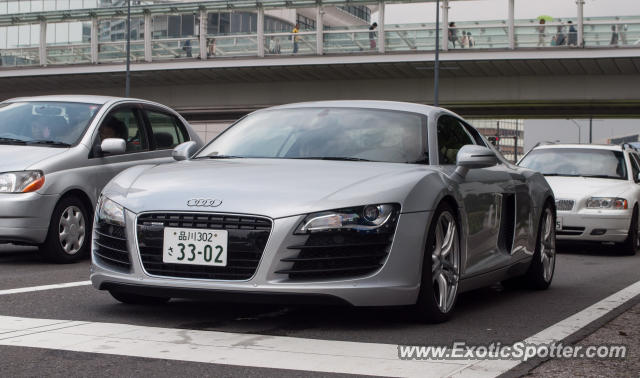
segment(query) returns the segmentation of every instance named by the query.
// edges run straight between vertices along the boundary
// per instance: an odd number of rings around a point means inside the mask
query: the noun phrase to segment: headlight
[[[98,220],[106,223],[123,227],[125,226],[124,208],[122,206],[106,197],[102,196],[99,202],[97,212],[97,216]]]
[[[36,191],[41,188],[44,184],[45,179],[42,171],[21,171],[17,172],[12,172],[0,173],[0,193],[24,193]]]
[[[593,197],[588,199],[586,203],[586,208],[609,209],[620,209],[618,210],[628,209],[628,204],[627,200],[623,198],[603,197]]]
[[[376,230],[391,223],[396,217],[399,206],[392,204],[381,204],[377,205],[370,205],[309,214],[301,223],[296,230],[297,234],[311,233],[332,230],[342,230],[347,229],[363,231]]]

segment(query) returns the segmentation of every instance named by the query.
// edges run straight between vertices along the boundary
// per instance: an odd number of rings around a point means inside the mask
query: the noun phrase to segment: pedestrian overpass
[[[345,0],[299,0],[225,1],[217,0],[194,3],[141,2],[131,7],[131,95],[168,104],[194,120],[232,119],[255,109],[288,102],[330,99],[380,99],[429,103],[433,102],[433,82],[436,34],[434,24],[384,24],[385,1]],[[449,28],[448,2],[443,0],[440,50],[440,104],[467,116],[514,117],[640,116],[640,16],[588,18],[582,16],[583,1],[577,1],[576,18],[547,22],[542,29],[537,19],[513,19],[515,0],[509,0],[509,19],[483,22],[456,20],[455,28]],[[57,93],[83,93],[117,95],[124,94],[126,43],[121,32],[126,8],[109,7],[33,11],[0,15],[0,98]],[[379,27],[372,33],[366,25],[323,27],[328,7],[344,7],[365,4],[378,13]],[[315,26],[297,32],[269,30],[264,24],[270,13],[294,10],[314,15]],[[211,31],[212,15],[237,14],[241,12],[255,20],[255,31],[239,33]],[[197,24],[192,35],[170,38],[157,33],[157,27],[167,16],[186,15]],[[82,40],[52,41],[51,34],[63,28],[81,30]],[[471,34],[473,42],[465,46],[462,38]],[[455,46],[448,38],[450,31],[458,37]],[[18,32],[17,43],[9,43],[10,36]],[[553,45],[563,34],[565,43]]]

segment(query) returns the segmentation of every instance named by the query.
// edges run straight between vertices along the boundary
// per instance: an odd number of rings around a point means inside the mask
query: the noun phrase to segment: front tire
[[[117,300],[122,303],[132,305],[159,305],[168,302],[171,298],[163,297],[157,297],[145,296],[141,295],[110,290],[109,292],[113,298]]]
[[[541,290],[547,289],[551,284],[555,270],[556,252],[555,217],[555,213],[551,205],[548,202],[544,207],[540,221],[537,238],[535,251],[529,268],[524,278],[527,285],[534,289]]]
[[[634,256],[636,252],[640,246],[639,228],[638,221],[638,212],[637,207],[634,211],[630,225],[627,239],[622,244],[622,251],[624,255]]]
[[[39,248],[41,254],[50,261],[61,264],[70,263],[74,263],[88,256],[91,236],[92,220],[89,212],[83,202],[78,198],[74,196],[68,196],[62,198],[55,207],[50,221],[49,228],[45,241]]]
[[[428,232],[422,271],[422,277],[420,291],[416,305],[416,312],[420,320],[430,323],[439,323],[448,320],[452,315],[457,298],[458,290],[458,283],[460,272],[460,242],[459,229],[454,209],[449,205],[443,202],[436,210]]]

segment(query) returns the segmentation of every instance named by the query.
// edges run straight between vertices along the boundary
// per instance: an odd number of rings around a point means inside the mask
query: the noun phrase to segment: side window
[[[188,140],[188,137],[186,132],[180,121],[174,116],[168,114],[150,110],[146,111],[151,126],[157,149],[170,149]]]
[[[437,130],[438,142],[439,164],[442,165],[452,165],[456,164],[456,158],[458,152],[462,146],[475,143],[471,136],[459,122],[456,118],[444,115],[438,119]]]
[[[629,158],[631,165],[632,175],[634,182],[638,183],[638,175],[640,172],[640,168],[638,162],[638,156],[634,153],[629,153]]]
[[[486,147],[486,144],[482,138],[479,132],[473,127],[461,121],[458,121],[472,137],[475,141],[475,144]]]
[[[126,144],[126,152],[130,153],[148,150],[148,143],[144,129],[140,124],[139,119],[134,109],[130,108],[119,108],[110,113],[103,121],[99,129],[99,139],[101,141],[107,138],[120,138],[125,140]]]

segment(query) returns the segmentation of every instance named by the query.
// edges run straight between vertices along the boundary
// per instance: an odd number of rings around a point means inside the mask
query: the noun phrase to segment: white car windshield
[[[227,157],[258,158],[312,159],[374,161],[404,163],[427,163],[426,117],[419,114],[388,110],[345,108],[295,108],[270,110],[252,114],[236,123],[215,139],[198,154],[197,158],[223,158]]]
[[[74,144],[84,133],[88,125],[99,109],[101,105],[93,104],[62,102],[26,101],[0,104],[0,144],[36,144],[66,146]]]
[[[519,164],[519,165],[539,172],[546,176],[571,176],[603,178],[627,180],[627,171],[623,153],[619,151],[600,149],[572,148],[545,148],[532,150]]]

